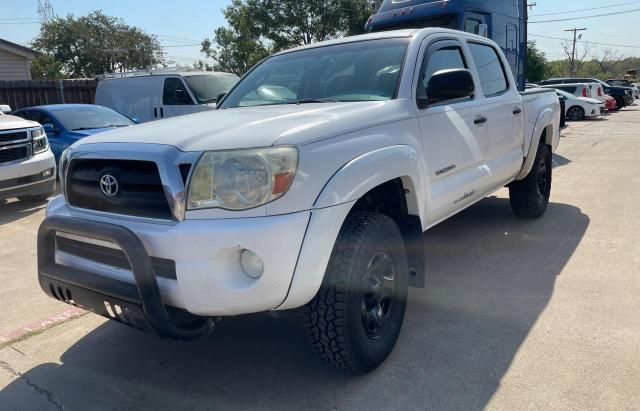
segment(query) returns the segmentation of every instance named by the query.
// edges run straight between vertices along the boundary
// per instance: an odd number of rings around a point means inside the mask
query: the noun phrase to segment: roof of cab
[[[310,44],[282,51],[273,55],[279,55],[302,50],[322,47],[327,46],[361,41],[382,39],[395,38],[404,38],[413,37],[418,34],[422,34],[426,35],[438,33],[448,33],[473,38],[480,40],[490,40],[484,37],[462,31],[443,28],[431,27],[432,28],[410,29],[404,29],[376,32],[353,36],[344,37]]]

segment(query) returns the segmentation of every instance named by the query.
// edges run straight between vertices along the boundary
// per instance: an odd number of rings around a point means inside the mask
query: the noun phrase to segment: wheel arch
[[[277,310],[296,308],[308,303],[318,291],[323,280],[330,256],[342,225],[351,212],[364,210],[377,211],[390,216],[398,225],[405,241],[409,265],[415,272],[409,276],[410,285],[420,287],[424,285],[425,255],[422,239],[425,209],[424,204],[426,186],[417,151],[408,145],[394,145],[369,152],[350,161],[337,171],[326,184],[315,201],[288,295]]]
[[[525,147],[526,155],[520,172],[514,180],[521,180],[525,178],[533,167],[538,145],[542,142],[543,144],[548,145],[551,152],[553,153],[559,142],[559,135],[560,131],[554,128],[554,112],[549,107],[540,113],[535,124],[528,147]]]

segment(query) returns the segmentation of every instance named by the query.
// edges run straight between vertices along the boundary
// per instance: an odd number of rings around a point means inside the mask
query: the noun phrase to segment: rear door
[[[524,110],[521,98],[512,79],[508,74],[509,68],[498,49],[489,43],[469,41],[468,46],[480,83],[477,92],[484,97],[484,112],[487,119],[488,143],[485,152],[486,165],[488,169],[488,177],[483,179],[479,187],[483,194],[495,187],[499,186],[514,176],[522,165],[523,151],[523,138]]]
[[[489,145],[482,98],[473,97],[437,103],[418,110],[418,118],[422,134],[423,150],[430,182],[429,193],[429,224],[434,224],[468,205],[479,193],[478,182],[484,174],[483,167]],[[463,68],[469,68],[468,58],[461,43],[453,39],[437,40],[424,46],[422,62],[417,77],[417,96],[424,96],[429,79],[435,73],[441,70]]]

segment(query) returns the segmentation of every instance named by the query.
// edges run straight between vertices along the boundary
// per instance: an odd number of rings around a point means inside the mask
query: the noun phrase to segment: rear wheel
[[[585,112],[583,108],[578,106],[574,106],[569,108],[567,112],[567,118],[572,121],[576,121],[583,120],[585,117]]]
[[[372,370],[382,363],[391,352],[396,342],[403,321],[408,289],[408,264],[402,236],[398,227],[392,219],[385,215],[369,212],[357,212],[347,218],[336,241],[321,289],[307,307],[307,326],[312,346],[319,355],[334,366],[357,373],[364,373]]]
[[[551,154],[547,146],[540,144],[538,148],[535,160],[531,170],[527,176],[522,180],[513,182],[509,185],[509,190],[510,202],[512,209],[517,216],[525,218],[539,218],[545,213],[548,206],[550,195],[552,180],[552,171]]]

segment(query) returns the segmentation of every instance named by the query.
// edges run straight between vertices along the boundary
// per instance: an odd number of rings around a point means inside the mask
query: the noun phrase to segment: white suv
[[[43,201],[54,193],[56,186],[56,166],[54,157],[49,147],[47,138],[43,128],[38,123],[25,120],[19,117],[3,114],[10,111],[10,107],[2,105],[0,109],[0,202],[10,198],[17,198],[22,201]]]

